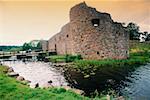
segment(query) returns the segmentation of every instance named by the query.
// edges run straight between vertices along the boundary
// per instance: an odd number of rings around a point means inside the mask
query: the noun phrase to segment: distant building
[[[147,35],[142,33],[141,35],[140,33],[140,38],[139,36],[140,42],[145,42],[145,41],[147,37]]]
[[[43,51],[48,51],[48,41],[44,40],[40,40],[41,46]]]
[[[111,14],[98,12],[95,8],[89,7],[83,2],[71,8],[70,13],[70,22],[66,24],[66,25],[62,27],[61,31],[49,39],[47,48],[49,52],[56,51],[59,55],[70,54],[75,55],[79,54],[85,59],[125,59],[129,57],[129,35],[124,29],[121,23],[114,22],[111,17],[110,15]],[[46,50],[46,45],[45,48],[44,50]]]

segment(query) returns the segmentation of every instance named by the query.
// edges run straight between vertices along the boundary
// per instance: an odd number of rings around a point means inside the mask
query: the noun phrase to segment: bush
[[[82,59],[81,55],[66,55],[65,59],[66,57],[66,62],[71,62]]]
[[[55,63],[58,62],[71,62],[82,59],[81,56],[82,55],[53,55],[55,56],[50,56],[46,58],[50,59],[48,60]]]

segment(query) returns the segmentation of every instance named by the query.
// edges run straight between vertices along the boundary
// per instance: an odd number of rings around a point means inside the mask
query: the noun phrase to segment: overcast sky
[[[59,32],[62,26],[69,22],[69,11],[71,7],[83,1],[83,0],[0,0],[0,45],[21,45],[25,42],[29,42],[30,40],[39,39],[48,39],[54,35],[55,34]],[[150,33],[150,0],[84,0],[89,6],[95,7],[98,11],[110,13],[114,21],[124,22],[126,23],[133,22],[137,23],[140,27],[141,31],[149,31]]]

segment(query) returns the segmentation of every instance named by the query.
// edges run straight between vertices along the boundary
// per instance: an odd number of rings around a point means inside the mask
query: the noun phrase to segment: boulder
[[[72,88],[68,86],[63,86],[63,88],[67,90],[71,90]]]
[[[8,72],[14,72],[13,68],[11,66],[8,70]]]
[[[27,83],[31,83],[31,81],[27,80],[24,81]]]
[[[70,86],[63,86],[64,89],[73,91],[74,92],[77,94],[83,95],[84,93],[84,91],[82,90],[77,89],[69,87]]]
[[[52,80],[50,80],[47,82],[51,84],[52,82]]]
[[[121,96],[117,98],[115,99],[117,100],[124,100],[126,99],[122,96]]]
[[[16,79],[20,81],[23,81],[24,79],[24,77],[20,76],[19,75]]]
[[[30,88],[35,88],[39,87],[39,84],[37,83],[30,83]]]
[[[9,74],[8,72],[8,76],[12,77],[16,77],[20,75],[19,74],[14,72],[10,72]]]
[[[42,88],[46,88],[53,87],[50,83],[46,82],[48,83],[41,84],[40,88],[41,87]]]
[[[32,82],[28,80],[24,80],[20,82],[22,82],[22,84],[30,86],[30,84],[28,84]]]
[[[83,90],[75,89],[71,89],[77,94],[83,95],[84,93],[84,91]]]

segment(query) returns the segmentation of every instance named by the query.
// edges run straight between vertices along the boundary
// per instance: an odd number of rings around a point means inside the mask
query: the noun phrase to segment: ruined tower
[[[55,51],[59,54],[73,54],[71,55],[79,54],[85,59],[125,59],[129,56],[128,51],[129,40],[129,36],[124,29],[121,23],[114,22],[111,18],[110,14],[98,12],[95,8],[89,7],[87,6],[85,2],[83,2],[71,8],[70,13],[70,22],[63,27],[62,27],[61,31],[51,38],[48,42],[48,48],[49,52],[54,51]]]

